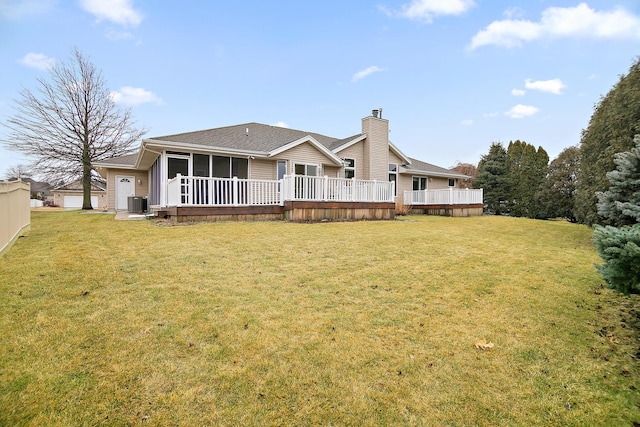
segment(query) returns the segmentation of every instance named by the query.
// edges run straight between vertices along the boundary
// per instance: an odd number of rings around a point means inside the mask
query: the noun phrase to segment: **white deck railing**
[[[282,180],[263,180],[228,178],[218,178],[183,176],[179,174],[175,177],[167,181],[167,206],[244,206],[275,205],[282,204],[286,201],[328,201],[351,202],[394,202],[394,182],[389,182],[295,175],[285,175]]]
[[[278,181],[270,180],[261,180],[230,178],[218,178],[183,176],[179,174],[174,178],[169,180],[167,187],[167,206],[242,206],[277,205],[281,203]]]
[[[297,175],[288,175],[283,178],[283,200],[308,201],[327,201],[350,202],[394,202],[394,183],[385,181],[365,180],[309,176]]]
[[[450,189],[431,190],[405,191],[403,200],[405,205],[452,205],[475,204],[483,204],[483,189],[460,189],[448,188]]]

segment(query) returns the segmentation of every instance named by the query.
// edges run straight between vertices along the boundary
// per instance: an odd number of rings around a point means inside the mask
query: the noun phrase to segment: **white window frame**
[[[424,176],[412,176],[412,187],[413,191],[418,191],[428,190],[429,184],[429,178]],[[416,178],[420,180],[425,180],[425,188],[420,188],[417,190],[414,188],[413,187],[413,183]]]
[[[347,178],[356,178],[356,159],[354,158],[345,158],[343,159],[344,163],[344,177]],[[347,177],[347,171],[351,171],[352,172],[352,176],[351,177]],[[347,166],[347,165],[349,161],[353,163],[353,166]]]
[[[398,192],[398,174],[398,164],[396,163],[389,163],[388,166],[389,172],[388,170],[389,178],[389,182],[392,182],[391,177],[391,175],[395,175],[395,184],[394,188],[395,192],[394,196],[397,196]],[[394,169],[392,171],[392,165]]]
[[[449,178],[448,181],[448,186],[451,187],[455,187],[456,185],[456,179],[454,178]]]
[[[304,166],[304,172],[303,176],[322,176],[321,173],[321,165],[309,163],[294,162],[293,173],[296,174],[296,167],[299,166]],[[314,175],[308,175],[308,169],[309,165],[316,168],[316,174]]]

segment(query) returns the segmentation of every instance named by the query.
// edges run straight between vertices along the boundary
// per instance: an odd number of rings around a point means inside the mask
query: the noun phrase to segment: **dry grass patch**
[[[84,215],[78,212],[33,213],[31,232],[0,260],[0,295],[5,306],[0,317],[3,338],[0,348],[0,424],[7,425],[308,425],[626,425],[640,421],[638,343],[632,324],[637,317],[638,299],[622,297],[605,288],[592,263],[599,261],[591,244],[589,228],[565,223],[494,217],[470,218],[411,217],[403,221],[314,224],[270,223],[224,223],[165,227],[142,221],[114,221],[110,215]],[[483,351],[475,346],[482,339],[495,345]]]

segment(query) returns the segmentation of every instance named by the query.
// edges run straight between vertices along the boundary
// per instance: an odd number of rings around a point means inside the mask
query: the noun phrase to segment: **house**
[[[23,181],[30,183],[31,198],[46,201],[50,201],[53,195],[52,192],[53,187],[50,183],[44,182],[36,181],[30,178],[24,178]]]
[[[118,211],[127,209],[129,197],[145,197],[152,213],[180,221],[232,219],[278,219],[301,220],[346,219],[389,219],[395,216],[396,201],[409,200],[414,207],[424,207],[431,200],[431,208],[439,203],[446,207],[456,193],[457,209],[464,214],[482,214],[482,199],[471,199],[469,190],[457,197],[456,180],[467,176],[407,156],[389,140],[389,121],[381,117],[378,110],[373,110],[371,116],[361,119],[361,132],[345,138],[336,138],[316,133],[256,123],[248,123],[212,129],[144,139],[136,154],[109,159],[95,164],[98,171],[106,181],[107,209]],[[430,197],[437,192],[443,196]]]
[[[81,179],[64,185],[57,187],[52,190],[53,196],[53,201],[55,205],[67,209],[81,209],[83,202],[83,188]],[[91,204],[94,209],[107,210],[107,191],[105,187],[98,182],[92,182],[91,189]]]

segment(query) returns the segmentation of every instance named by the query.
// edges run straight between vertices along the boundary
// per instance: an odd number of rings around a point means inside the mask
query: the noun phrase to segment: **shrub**
[[[623,226],[619,228],[608,226],[596,226],[593,237],[596,248],[604,263],[596,267],[610,287],[627,295],[631,293],[640,293],[640,223],[630,226]]]

